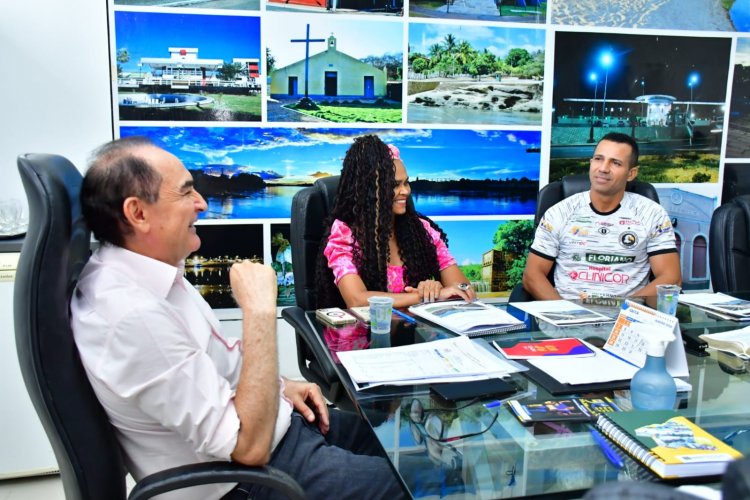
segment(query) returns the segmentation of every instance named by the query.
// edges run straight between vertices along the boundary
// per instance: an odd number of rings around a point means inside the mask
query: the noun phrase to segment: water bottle
[[[673,409],[676,401],[676,385],[673,379],[666,370],[666,363],[662,349],[661,356],[648,354],[645,365],[635,374],[631,382],[631,399],[634,409],[643,410]]]

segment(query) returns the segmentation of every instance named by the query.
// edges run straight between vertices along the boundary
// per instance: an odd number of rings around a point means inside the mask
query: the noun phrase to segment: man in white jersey
[[[404,492],[370,429],[354,414],[328,410],[318,385],[279,377],[276,338],[276,276],[272,268],[247,261],[232,266],[229,275],[234,297],[243,314],[242,340],[224,337],[212,309],[184,277],[184,259],[201,246],[194,224],[207,205],[194,187],[192,176],[178,158],[141,137],[111,141],[97,151],[80,188],[82,212],[90,229],[102,244],[85,266],[71,301],[71,323],[77,348],[92,386],[116,432],[128,471],[137,479],[164,469],[199,462],[221,460],[250,465],[271,465],[285,471],[298,481],[310,499],[337,498],[404,498]],[[233,483],[191,487],[157,497],[185,500],[237,500],[275,498],[271,491],[257,486]]]
[[[656,284],[681,284],[680,263],[670,218],[662,207],[648,198],[625,190],[627,182],[635,179],[638,172],[638,145],[630,136],[620,133],[609,133],[600,140],[590,161],[591,190],[575,194],[554,205],[542,217],[529,253],[523,277],[523,287],[537,300],[656,295]],[[554,286],[548,276],[554,265]],[[654,278],[649,281],[650,272]]]

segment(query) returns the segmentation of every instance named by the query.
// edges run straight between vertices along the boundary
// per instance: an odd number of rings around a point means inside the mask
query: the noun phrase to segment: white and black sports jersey
[[[582,292],[592,296],[627,296],[648,283],[650,269],[648,258],[654,255],[676,251],[674,231],[668,214],[662,207],[650,199],[627,191],[619,206],[610,213],[596,212],[590,202],[589,191],[570,196],[547,210],[536,229],[535,238],[530,251],[542,257],[556,262],[554,274],[555,288],[564,299],[578,298]]]

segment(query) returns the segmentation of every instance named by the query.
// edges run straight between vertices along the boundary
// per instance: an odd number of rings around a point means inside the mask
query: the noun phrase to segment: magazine
[[[494,334],[525,328],[525,323],[502,309],[484,303],[480,301],[468,302],[461,300],[453,300],[430,303],[424,303],[409,307],[409,311],[415,315],[437,324],[455,333],[471,337]]]
[[[542,301],[512,303],[513,306],[526,312],[537,318],[558,326],[586,324],[596,324],[612,322],[615,319],[585,308],[566,300],[546,300]]]
[[[621,410],[610,397],[593,398],[570,397],[562,399],[550,399],[542,401],[508,401],[509,406],[521,423],[527,425],[536,422],[559,421],[594,421],[599,414],[617,411]]]
[[[750,301],[736,298],[722,293],[699,293],[681,294],[679,297],[679,302],[695,306],[717,314],[727,319],[731,319],[737,321],[746,321],[750,320]]]

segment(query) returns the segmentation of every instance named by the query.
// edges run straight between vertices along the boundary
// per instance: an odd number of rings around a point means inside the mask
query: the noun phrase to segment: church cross
[[[310,39],[310,25],[306,24],[306,39],[292,39],[291,42],[305,42],[305,98],[309,97],[308,96],[308,85],[309,63],[309,51],[310,43],[315,42],[325,42],[325,39]]]

